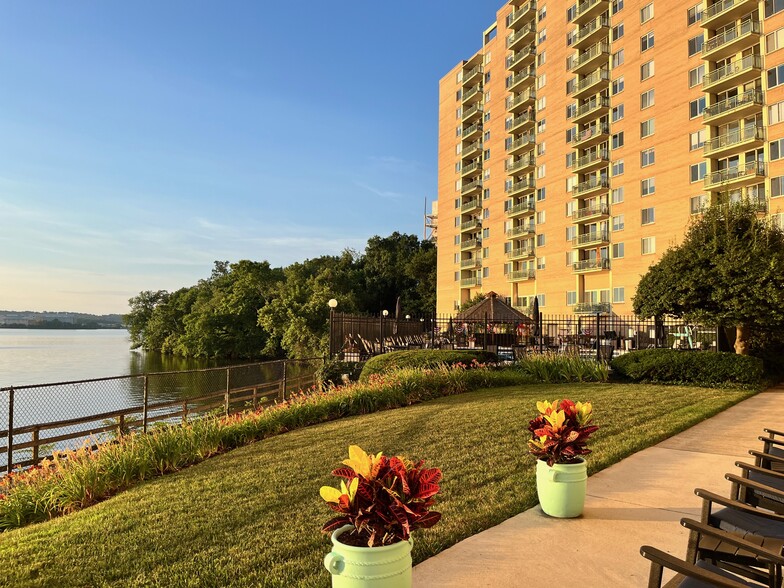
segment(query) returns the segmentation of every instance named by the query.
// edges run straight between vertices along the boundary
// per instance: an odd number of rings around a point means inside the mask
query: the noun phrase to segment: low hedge
[[[330,385],[337,386],[343,384],[343,374],[347,374],[350,381],[358,381],[365,363],[366,362],[347,362],[336,360],[331,360],[324,363],[315,373],[316,379],[321,385]]]
[[[494,363],[498,361],[497,354],[482,350],[407,350],[392,352],[372,357],[365,364],[359,378],[359,382],[367,382],[370,376],[374,374],[380,374],[403,368],[412,368],[416,369],[431,368],[441,365],[449,365],[462,364],[469,365],[475,360],[481,363]]]
[[[764,372],[762,360],[755,357],[738,355],[731,353],[683,351],[668,349],[647,349],[627,353],[616,358],[610,363],[614,374],[631,381],[698,385],[703,386],[757,386],[763,384]]]

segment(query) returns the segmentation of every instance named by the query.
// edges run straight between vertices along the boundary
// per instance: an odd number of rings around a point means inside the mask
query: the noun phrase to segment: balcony
[[[464,160],[470,158],[472,155],[480,153],[482,149],[482,141],[478,140],[462,148],[461,154],[461,158]]]
[[[461,204],[461,213],[467,213],[476,210],[481,209],[481,201],[478,197],[465,202]]]
[[[463,109],[462,120],[463,123],[467,123],[476,118],[481,116],[483,109],[483,105],[479,103],[474,105],[466,109],[466,108]]]
[[[605,231],[590,231],[588,232],[577,236],[572,239],[572,248],[578,248],[593,247],[609,243],[609,232]]]
[[[465,232],[473,230],[480,228],[482,224],[480,219],[475,218],[465,222],[461,223],[460,228],[460,232]]]
[[[460,284],[461,288],[467,288],[481,286],[481,279],[477,277],[472,277],[470,278],[465,278],[460,280]]]
[[[571,22],[575,24],[582,24],[591,18],[603,13],[609,9],[609,2],[606,0],[586,0],[577,5],[574,16]]]
[[[506,191],[507,195],[510,196],[522,195],[528,192],[533,192],[535,189],[535,181],[533,177],[529,177],[510,185]]]
[[[573,264],[573,271],[577,273],[585,273],[601,271],[610,269],[610,260],[607,258],[599,258],[597,259],[579,260]]]
[[[513,155],[528,150],[532,149],[535,144],[535,135],[532,133],[521,136],[511,142],[508,146],[506,150],[508,154]]]
[[[463,126],[461,133],[462,140],[468,140],[472,138],[476,133],[481,133],[483,126],[481,121],[478,121],[468,126]]]
[[[533,111],[526,111],[505,124],[506,130],[511,133],[526,131],[532,129],[535,123],[535,116]]]
[[[740,186],[758,182],[767,175],[767,168],[765,163],[754,161],[741,166],[713,172],[705,176],[704,181],[704,187],[707,189],[716,189],[725,186]]]
[[[610,108],[610,102],[609,97],[598,95],[577,107],[574,114],[571,118],[571,122],[578,124],[589,120],[599,118],[608,112]]]
[[[462,166],[461,171],[461,177],[469,176],[481,171],[482,167],[482,162],[481,158],[477,158],[468,164]]]
[[[505,169],[508,175],[517,175],[531,171],[532,171],[535,166],[535,157],[532,155],[525,155],[511,163],[507,162]]]
[[[461,241],[460,246],[461,251],[473,250],[476,249],[481,248],[481,239],[470,239],[463,241]]]
[[[527,46],[508,56],[506,60],[506,68],[511,71],[516,71],[532,63],[536,56],[536,50],[534,44]]]
[[[714,157],[727,156],[745,151],[762,145],[765,138],[765,130],[762,126],[752,125],[747,125],[742,129],[734,130],[706,141],[703,147],[704,155]]]
[[[577,99],[597,93],[609,84],[610,76],[609,70],[605,69],[600,69],[578,80],[577,80],[569,94]]]
[[[575,31],[573,36],[572,47],[576,49],[581,49],[590,46],[591,44],[600,40],[602,36],[608,35],[610,25],[609,18],[605,16],[600,16],[589,22]]]
[[[611,304],[606,302],[585,302],[583,303],[578,303],[574,308],[574,314],[609,314],[611,311]]]
[[[746,83],[761,76],[762,64],[762,56],[752,54],[731,62],[724,66],[716,69],[704,76],[702,85],[703,91],[717,93]]]
[[[717,60],[726,58],[752,46],[760,41],[760,22],[755,20],[745,20],[740,25],[712,37],[705,42],[702,49],[702,58],[708,60]]]
[[[506,47],[510,50],[516,50],[522,47],[536,36],[536,23],[531,23],[526,25],[522,28],[508,35],[506,41]]]
[[[567,61],[567,67],[569,71],[575,74],[580,74],[594,70],[601,65],[606,65],[609,57],[610,46],[605,41],[592,46],[585,51],[572,56]]]
[[[709,106],[703,112],[703,119],[706,124],[717,125],[729,120],[743,118],[751,114],[757,113],[761,112],[763,104],[763,95],[762,91],[756,90],[749,90],[743,93]]]
[[[463,107],[467,106],[481,100],[483,96],[482,87],[482,83],[477,83],[477,84],[463,91],[462,100]]]
[[[526,297],[517,297],[513,302],[512,306],[517,310],[530,317],[534,316],[533,315],[533,306],[525,303]]]
[[[512,249],[506,253],[506,258],[511,261],[532,258],[535,256],[535,249],[532,247],[521,247],[523,248]]]
[[[535,77],[535,67],[531,67],[507,78],[506,83],[506,87],[507,91],[513,92],[522,88],[525,83],[532,84]]]
[[[505,212],[507,217],[512,218],[526,214],[532,214],[535,210],[535,204],[533,200],[527,200],[517,204],[512,204],[514,200],[509,200],[507,203],[507,208]]]
[[[521,24],[527,22],[525,18],[527,14],[532,19],[536,11],[536,2],[527,2],[527,3],[513,11],[506,18],[506,27],[515,30],[520,27]]]
[[[593,125],[579,132],[573,139],[571,143],[573,148],[580,148],[584,149],[602,142],[609,139],[609,123],[598,123],[600,124]]]
[[[585,197],[594,194],[600,193],[609,189],[610,183],[608,178],[604,176],[592,178],[573,187],[572,192],[572,197]]]
[[[511,229],[507,230],[506,235],[508,239],[516,238],[522,236],[533,234],[535,231],[535,226],[532,222],[527,224],[519,225]]]
[[[518,113],[525,109],[536,101],[536,92],[533,87],[512,96],[508,97],[506,103],[507,111],[514,113]]]
[[[709,6],[704,10],[701,25],[704,28],[714,30],[732,22],[754,10],[758,7],[756,0],[721,0]]]
[[[466,183],[461,186],[461,195],[465,196],[481,192],[482,186],[482,182],[481,177],[477,179]]]
[[[598,206],[592,206],[580,208],[576,210],[572,213],[572,218],[574,222],[582,222],[590,220],[596,220],[610,215],[609,207],[606,203]]]
[[[585,173],[608,165],[609,161],[609,151],[605,149],[600,149],[600,150],[590,153],[576,159],[573,163],[571,168],[574,173]]]
[[[715,205],[719,206],[743,203],[752,207],[759,213],[768,213],[768,204],[764,189],[764,183],[759,186],[750,186],[744,189],[736,189],[729,192],[721,192],[716,195]]]
[[[469,86],[475,79],[480,80],[482,79],[482,75],[484,72],[483,67],[484,66],[480,64],[475,66],[467,71],[464,71],[463,76],[462,82],[464,86]]]
[[[515,282],[520,281],[524,281],[535,278],[535,269],[525,269],[523,270],[510,271],[507,277],[509,281]]]
[[[473,269],[481,267],[481,259],[476,257],[468,259],[461,260],[460,265],[461,270],[466,270]]]

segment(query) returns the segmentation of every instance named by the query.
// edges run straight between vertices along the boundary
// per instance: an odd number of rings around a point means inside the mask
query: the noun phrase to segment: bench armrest
[[[733,499],[723,497],[715,493],[700,488],[696,488],[694,492],[699,497],[703,499],[703,523],[709,523],[708,517],[711,515],[711,507],[714,503],[725,507],[730,508],[776,522],[784,523],[784,516],[766,511],[763,511]]]
[[[761,467],[743,462],[738,461],[734,464],[745,472],[752,472],[771,477],[784,482],[784,472],[772,470]],[[743,477],[746,478],[745,474]]]
[[[772,564],[779,565],[784,565],[784,557],[780,553],[776,553],[764,548],[759,545],[746,540],[740,536],[705,524],[688,518],[683,518],[680,522],[682,526],[691,531],[718,539],[724,542],[752,553],[761,559]]]
[[[730,579],[710,571],[698,567],[650,546],[645,545],[640,548],[640,554],[651,562],[651,568],[648,587],[661,586],[662,568],[666,567],[683,575],[694,578],[708,584],[722,588],[747,588],[747,585]]]

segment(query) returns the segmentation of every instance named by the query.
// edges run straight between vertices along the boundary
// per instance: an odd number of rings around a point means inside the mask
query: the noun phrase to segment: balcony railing
[[[587,218],[596,216],[609,215],[609,207],[606,203],[601,205],[581,208],[572,213],[572,217],[574,221],[578,221]]]
[[[481,203],[480,199],[476,198],[461,204],[461,212],[465,212],[481,207]]]
[[[608,178],[602,176],[597,178],[592,178],[573,187],[572,191],[574,196],[577,196],[581,194],[586,193],[599,188],[605,189],[609,189],[610,183]]]
[[[572,239],[572,246],[578,246],[597,244],[609,241],[609,231],[591,231],[577,236]]]
[[[530,45],[517,51],[513,54],[507,57],[506,61],[506,65],[507,69],[512,69],[521,62],[535,55],[536,50],[534,45]]]
[[[574,20],[579,18],[591,10],[599,5],[602,0],[585,0],[577,5],[575,11],[574,16]]]
[[[506,165],[505,170],[507,173],[512,174],[518,171],[535,165],[535,157],[532,155],[526,155],[520,159]]]
[[[531,12],[536,10],[536,2],[529,2],[515,10],[509,14],[506,18],[506,26],[509,28],[513,28],[513,26],[523,18],[526,14],[530,14]]]
[[[536,71],[534,67],[531,67],[509,77],[506,82],[506,88],[507,90],[515,88],[519,84],[527,79],[532,80],[535,75],[535,71]]]
[[[481,240],[477,239],[468,239],[470,240],[461,241],[460,246],[460,250],[468,250],[475,249],[481,246]]]
[[[535,229],[535,225],[532,223],[528,223],[530,224],[520,225],[512,228],[508,230],[506,234],[507,238],[513,238],[518,236],[523,235],[534,233]]]
[[[478,94],[482,91],[482,84],[476,84],[469,89],[464,91],[462,98],[462,102],[465,103],[469,101]]]
[[[471,278],[467,278],[461,279],[460,283],[461,287],[473,287],[481,285],[481,278],[473,277]]]
[[[576,108],[571,118],[578,119],[600,108],[609,108],[610,104],[609,98],[605,96],[595,96]]]
[[[762,66],[762,56],[753,54],[731,62],[709,73],[703,77],[703,87],[705,88],[713,85],[723,80],[727,80],[733,78],[738,74],[748,70],[757,69],[761,70]]]
[[[482,223],[480,219],[471,219],[471,220],[461,223],[460,227],[461,231],[467,231],[473,229],[480,228]]]
[[[745,178],[755,178],[761,176],[763,177],[767,175],[767,167],[764,162],[754,161],[738,167],[733,167],[728,169],[717,171],[705,176],[704,183],[705,188],[712,187],[726,183],[741,180]]]
[[[609,54],[610,48],[609,43],[602,42],[594,45],[585,51],[569,58],[567,66],[570,71],[575,69],[590,61],[601,54]]]
[[[756,90],[749,90],[736,96],[724,100],[715,104],[706,107],[703,113],[704,120],[708,120],[751,104],[763,106],[763,96],[762,91]]]
[[[572,140],[572,145],[576,145],[596,136],[609,134],[609,123],[601,123],[589,127],[578,133]]]
[[[534,88],[530,88],[526,90],[513,96],[508,97],[506,104],[507,110],[512,110],[521,104],[530,101],[536,100],[536,92]]]
[[[609,162],[609,150],[601,149],[597,151],[576,159],[572,165],[572,169],[578,169],[596,162]]]
[[[598,17],[577,30],[573,36],[573,44],[577,44],[595,32],[602,27],[610,27],[609,17]]]
[[[742,22],[741,25],[727,30],[705,41],[702,50],[703,57],[712,52],[748,34],[760,34],[760,21],[748,19]]]
[[[507,37],[506,42],[507,49],[513,48],[520,40],[532,35],[536,35],[536,26],[535,22],[525,26],[521,29],[511,34]]]
[[[611,310],[611,304],[604,302],[584,302],[576,304],[573,311],[577,314],[609,314]]]
[[[461,188],[461,194],[467,194],[481,187],[482,184],[481,179],[478,179],[465,184]]]
[[[461,269],[470,269],[481,266],[481,260],[478,258],[470,258],[472,259],[462,260],[461,259],[460,266]]]
[[[514,201],[509,200],[507,204],[507,208],[505,212],[507,216],[511,216],[527,212],[533,212],[535,209],[535,205],[534,201],[530,200],[519,203],[515,205],[510,204]]]
[[[574,94],[579,93],[596,84],[603,81],[609,81],[610,77],[609,70],[601,69],[577,81],[569,94]]]
[[[505,127],[507,131],[510,131],[525,123],[530,122],[534,122],[535,118],[533,112],[525,112],[522,114],[517,116],[510,121],[506,123]]]
[[[473,124],[463,128],[461,134],[464,139],[472,134],[477,131],[482,129],[482,122],[480,121]]]
[[[480,103],[471,106],[468,108],[463,110],[462,119],[464,121],[468,120],[474,115],[483,111],[483,105]]]
[[[470,144],[462,149],[461,156],[464,158],[466,158],[473,154],[473,153],[481,151],[482,147],[482,141],[478,140]]]
[[[475,76],[483,73],[483,67],[481,64],[474,67],[468,71],[463,74],[463,83],[466,84]]]
[[[720,0],[705,9],[703,14],[702,25],[707,28],[715,29],[721,24],[735,20],[741,14],[746,13],[756,8],[756,1],[746,0]]]
[[[522,136],[515,140],[510,143],[507,149],[507,152],[510,152],[530,144],[535,144],[535,134],[528,134]]]
[[[607,258],[599,258],[597,259],[579,260],[573,264],[573,271],[580,272],[610,269],[610,260]]]
[[[535,269],[526,269],[522,270],[510,271],[508,275],[509,280],[515,281],[519,281],[531,279],[535,278]]]
[[[758,140],[764,140],[765,134],[763,127],[755,125],[747,125],[742,129],[734,130],[706,141],[703,147],[704,153],[706,155],[713,152],[751,141]]]
[[[533,177],[529,177],[517,182],[513,183],[506,190],[506,194],[513,195],[523,191],[529,190],[533,190],[535,187],[535,181]]]
[[[461,170],[461,175],[466,176],[476,172],[482,169],[482,163],[481,159],[477,159],[467,165],[464,165]]]
[[[532,247],[521,247],[523,248],[512,249],[506,253],[506,257],[511,260],[532,257],[535,255],[535,249]]]

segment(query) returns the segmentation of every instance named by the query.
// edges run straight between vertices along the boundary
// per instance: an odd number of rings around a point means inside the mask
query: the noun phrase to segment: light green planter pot
[[[537,483],[537,491],[541,508],[549,516],[560,518],[572,518],[581,515],[584,507],[587,484],[587,466],[585,460],[572,464],[555,464],[551,467],[547,465],[546,461],[538,460],[536,473]]]
[[[336,539],[343,533],[352,530],[352,525],[346,525],[334,531],[331,538],[333,545],[332,551],[325,556],[324,565],[332,575],[332,588],[411,588],[412,580],[412,563],[411,552],[413,541],[402,541],[391,545],[379,547],[359,547],[342,544]]]

